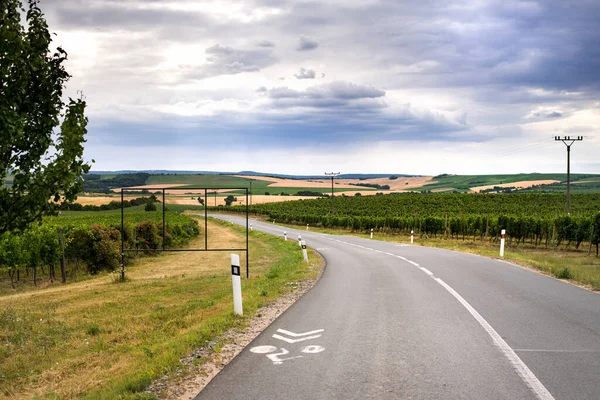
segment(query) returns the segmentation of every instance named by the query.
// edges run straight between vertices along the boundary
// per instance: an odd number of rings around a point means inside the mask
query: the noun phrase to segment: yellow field
[[[560,182],[556,180],[533,180],[531,181],[521,181],[502,184],[498,184],[482,186],[479,186],[471,188],[471,192],[477,193],[482,190],[491,189],[495,187],[501,187],[505,188],[508,187],[523,188],[527,188],[535,185],[550,184]]]

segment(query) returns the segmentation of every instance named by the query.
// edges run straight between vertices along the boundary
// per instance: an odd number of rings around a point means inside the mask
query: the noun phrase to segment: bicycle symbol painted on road
[[[250,349],[251,352],[257,354],[264,354],[272,361],[274,365],[279,365],[286,361],[304,357],[303,355],[299,355],[285,358],[280,358],[291,353],[287,349],[269,345],[264,345],[262,346],[257,346]],[[281,329],[277,329],[278,334],[274,334],[272,337],[292,344],[303,341],[315,339],[321,337],[321,333],[325,329],[321,329],[298,334],[293,332]],[[319,353],[325,350],[324,347],[317,345],[308,345],[301,349],[300,352],[306,354],[314,354]],[[279,335],[283,334],[287,336]]]

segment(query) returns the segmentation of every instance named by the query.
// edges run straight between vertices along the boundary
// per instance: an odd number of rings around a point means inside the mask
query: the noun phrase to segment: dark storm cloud
[[[298,79],[315,79],[316,75],[315,71],[311,69],[300,68],[300,70],[295,74],[293,75]]]
[[[298,44],[296,48],[297,51],[307,51],[312,50],[318,47],[320,45],[316,41],[303,36],[300,39]]]

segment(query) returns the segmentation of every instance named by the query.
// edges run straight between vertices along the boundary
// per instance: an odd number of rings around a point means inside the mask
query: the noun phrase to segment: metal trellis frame
[[[214,252],[231,251],[246,252],[246,278],[249,278],[249,225],[248,221],[249,215],[249,206],[248,202],[249,196],[249,189],[244,187],[224,188],[194,187],[187,187],[179,189],[171,187],[172,188],[154,188],[150,190],[162,191],[162,249],[151,249],[150,251],[157,252]],[[171,190],[204,191],[204,248],[198,249],[169,249],[165,247],[166,222],[165,213],[165,194],[167,189]],[[215,205],[216,203],[216,196],[217,190],[232,191],[243,190],[245,193],[245,212],[246,216],[245,237],[245,248],[209,248],[208,243],[208,191],[215,192]],[[125,249],[124,214],[124,192],[129,191],[138,191],[141,189],[131,188],[121,188],[121,279],[125,280],[125,254],[130,253],[147,252],[149,250],[129,249]]]

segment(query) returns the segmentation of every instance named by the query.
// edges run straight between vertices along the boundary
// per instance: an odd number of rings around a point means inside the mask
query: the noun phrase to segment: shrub
[[[160,248],[162,245],[162,238],[160,237],[158,227],[151,221],[147,221],[139,223],[136,227],[138,243],[138,247],[141,249],[155,250]]]
[[[156,204],[154,202],[150,202],[146,204],[144,208],[145,211],[156,211],[157,209]]]
[[[567,267],[565,267],[565,268],[559,271],[554,273],[557,278],[562,279],[573,279],[573,276],[569,268]]]

